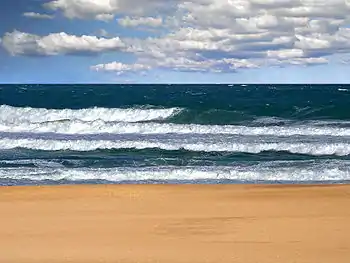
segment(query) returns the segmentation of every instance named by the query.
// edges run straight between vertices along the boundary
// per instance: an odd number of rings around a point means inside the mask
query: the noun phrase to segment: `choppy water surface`
[[[0,85],[0,185],[84,183],[316,183],[342,183],[350,181],[350,86],[343,85],[173,85]]]

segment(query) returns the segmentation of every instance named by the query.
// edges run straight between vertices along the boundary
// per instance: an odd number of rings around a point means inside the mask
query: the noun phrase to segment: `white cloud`
[[[112,15],[118,8],[117,1],[103,0],[55,0],[45,4],[46,7],[52,10],[62,10],[65,16],[69,18],[94,18],[99,19],[106,15]]]
[[[87,19],[92,18],[97,19],[101,19],[101,14],[105,17],[109,15],[111,17],[117,14],[125,14],[138,15],[142,16],[146,14],[158,13],[161,11],[171,10],[176,7],[176,3],[180,0],[166,0],[168,1],[160,0],[56,0],[46,3],[44,6],[52,10],[58,10],[62,11],[65,16],[72,19],[72,18]]]
[[[43,14],[32,12],[26,12],[22,14],[24,15],[22,16],[30,18],[43,19],[53,19],[54,17],[53,15]]]
[[[162,18],[158,17],[146,17],[132,18],[128,16],[118,20],[118,23],[123,26],[126,27],[136,27],[141,26],[158,27],[162,26],[163,22]]]
[[[273,65],[287,65],[285,64],[291,65],[306,66],[313,65],[317,65],[326,64],[329,62],[326,58],[320,57],[312,57],[308,58],[298,58],[275,60],[270,61],[270,64]]]
[[[116,50],[130,53],[136,60],[136,64],[125,64],[115,62],[93,66],[92,69],[98,71],[133,72],[156,68],[163,68],[170,70],[226,72],[272,65],[312,65],[328,63],[328,57],[339,54],[350,54],[350,0],[196,0],[190,1],[176,0],[50,0],[45,6],[71,19],[94,19],[113,22],[117,16],[119,25],[129,27],[127,39],[108,38],[104,31],[99,34],[102,38],[91,36],[76,36],[63,33],[55,33],[45,36],[41,36],[15,31],[11,33],[6,33],[2,39],[2,44],[8,52],[14,55],[52,55],[85,52],[104,52]],[[131,37],[135,30],[152,30],[152,37]]]
[[[118,62],[111,62],[113,63],[103,64],[99,64],[91,67],[91,70],[98,71],[112,72],[116,72],[119,75],[128,72],[145,71],[150,69],[152,68],[148,65],[137,64],[126,64]]]
[[[231,70],[254,68],[258,68],[260,63],[256,62],[255,63],[249,60],[245,59],[228,59],[224,58],[226,59],[221,60],[229,66]]]
[[[99,14],[95,16],[96,20],[104,21],[106,22],[110,21],[114,19],[114,15],[112,14]]]
[[[300,58],[305,56],[304,51],[300,49],[288,49],[284,50],[268,50],[267,53],[267,57],[282,59],[287,59]]]
[[[329,48],[331,47],[331,43],[328,40],[320,38],[321,35],[315,36],[316,35],[312,36],[313,35],[307,36],[298,35],[295,37],[297,37],[299,41],[296,43],[296,47],[299,48],[307,50],[312,49],[324,49]]]
[[[124,46],[124,44],[119,37],[109,39],[103,38],[99,38],[95,36],[87,36],[85,35],[81,36],[69,35],[63,32],[48,35],[43,37],[36,35],[18,31],[14,31],[11,33],[6,33],[2,39],[2,45],[11,55],[56,55],[63,54],[86,53],[93,53],[110,51],[121,50]]]
[[[239,69],[254,68],[260,67],[259,65],[245,59],[226,59],[218,60],[210,59],[204,60],[200,58],[194,58],[192,59],[179,56],[180,57],[172,57],[166,58],[162,60],[153,60],[149,61],[146,59],[141,59],[138,63],[132,64],[123,64],[118,62],[114,62],[106,64],[101,64],[91,67],[92,70],[97,71],[112,72],[116,72],[119,74],[132,71],[132,72],[149,70],[153,68],[164,69],[168,69],[177,71],[196,72],[207,72],[209,71],[215,73],[229,72],[233,72]]]
[[[327,64],[328,62],[329,61],[325,58],[321,57],[317,58],[318,57],[314,58],[310,57],[312,58],[297,58],[290,61],[288,61],[288,63],[296,65],[310,65]]]

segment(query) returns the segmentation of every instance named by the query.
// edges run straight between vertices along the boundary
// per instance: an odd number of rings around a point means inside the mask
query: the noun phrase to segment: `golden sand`
[[[172,186],[130,186],[65,186],[43,187],[0,187],[0,263],[61,263],[65,262],[78,263],[137,263],[149,262],[172,263],[178,262],[199,263],[209,262],[268,263],[350,263],[350,186],[252,186],[248,185]]]

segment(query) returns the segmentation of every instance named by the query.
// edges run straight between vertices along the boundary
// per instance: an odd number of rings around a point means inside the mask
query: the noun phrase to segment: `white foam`
[[[156,120],[163,120],[175,115],[182,110],[178,108],[158,109],[126,108],[128,109],[112,108],[91,108],[75,110],[69,109],[63,109],[59,110],[55,109],[33,108],[27,107],[23,108],[19,107],[15,107],[4,105],[0,105],[0,123],[17,124],[23,125],[23,123],[28,124],[58,121],[63,121],[67,120],[72,121],[84,121],[89,122],[99,120],[105,122],[136,122]]]
[[[332,127],[324,127],[309,125],[279,126],[254,127],[235,125],[208,125],[186,124],[156,123],[125,123],[127,122],[114,123],[106,122],[102,120],[91,121],[71,120],[62,121],[39,123],[18,122],[16,123],[0,122],[0,132],[20,132],[43,133],[79,134],[98,134],[102,133],[121,134],[129,134],[133,133],[144,134],[169,134],[173,133],[180,134],[220,134],[243,135],[255,135],[284,136],[302,135],[307,136],[350,136],[350,128]]]
[[[238,125],[209,125],[187,124],[155,123],[137,123],[144,121],[164,120],[173,116],[181,112],[181,108],[155,109],[139,109],[135,108],[123,109],[92,108],[88,109],[75,110],[67,109],[57,110],[37,108],[19,108],[3,105],[0,108],[0,132],[58,133],[65,134],[98,134],[102,133],[121,134],[129,134],[133,133],[144,134],[220,134],[247,135],[290,136],[296,135],[311,136],[350,136],[350,127],[339,127],[321,126],[329,123],[326,121],[316,121],[298,125],[284,125],[264,126],[267,124],[272,125],[291,121],[274,118],[262,118],[255,121],[258,127],[253,127]],[[334,123],[334,125],[340,125],[344,122],[339,121]],[[349,124],[345,120],[344,124]]]
[[[33,139],[0,139],[0,149],[9,149],[22,148],[38,150],[53,151],[63,150],[82,151],[93,151],[99,149],[138,149],[157,148],[165,150],[178,150],[182,149],[199,152],[235,152],[252,153],[256,154],[266,151],[284,151],[297,154],[303,154],[319,156],[326,155],[332,155],[343,156],[350,155],[350,143],[311,142],[258,142],[241,142],[220,141],[216,143],[201,141],[172,140],[159,141],[155,140],[134,140],[130,141],[126,140],[120,141],[96,140],[55,140]]]
[[[300,167],[276,167],[276,168],[265,166],[255,165],[247,167],[184,167],[158,167],[136,168],[127,167],[121,168],[96,169],[80,168],[67,169],[31,168],[26,168],[12,169],[4,168],[0,169],[0,176],[2,179],[23,180],[32,180],[36,181],[49,180],[57,181],[60,180],[77,181],[98,180],[104,180],[112,182],[157,180],[161,181],[178,180],[182,181],[205,180],[223,180],[248,181],[291,181],[295,182],[318,181],[341,181],[350,180],[350,170],[348,165],[342,165],[340,164],[332,165],[327,165]]]

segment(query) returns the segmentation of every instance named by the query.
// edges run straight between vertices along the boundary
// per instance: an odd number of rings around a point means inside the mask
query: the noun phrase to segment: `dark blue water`
[[[0,85],[0,184],[7,185],[33,184],[100,183],[315,183],[342,183],[350,180],[350,86],[346,85]]]

